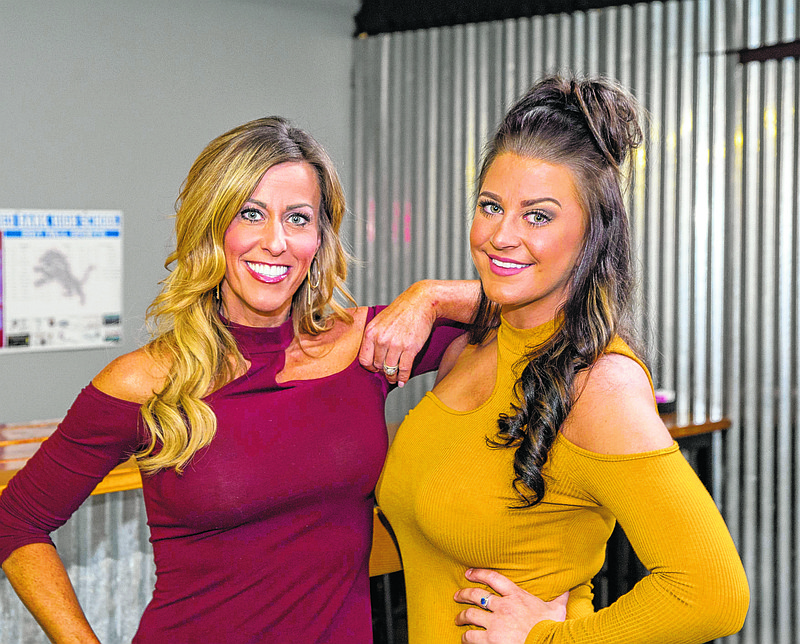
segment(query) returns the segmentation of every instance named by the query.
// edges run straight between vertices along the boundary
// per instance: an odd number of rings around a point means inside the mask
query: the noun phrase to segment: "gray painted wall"
[[[179,187],[194,159],[208,141],[235,125],[260,116],[280,113],[311,132],[329,150],[347,186],[350,163],[350,110],[353,15],[357,9],[357,0],[303,0],[295,3],[284,0],[103,0],[0,0],[0,208],[119,209],[124,212],[124,245],[123,308],[125,339],[120,348],[11,354],[0,351],[0,424],[62,417],[81,388],[111,359],[144,343],[143,316],[166,272],[162,264],[173,242],[171,218]]]

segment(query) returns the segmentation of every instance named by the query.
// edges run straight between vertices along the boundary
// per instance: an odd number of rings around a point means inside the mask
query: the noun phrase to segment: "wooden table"
[[[4,489],[10,479],[36,451],[44,440],[55,430],[59,421],[54,420],[31,423],[0,424],[0,492]],[[136,489],[141,487],[141,476],[134,460],[131,459],[117,467],[98,485],[92,494],[99,494],[117,491]],[[704,437],[710,439],[711,433],[729,428],[731,422],[726,419],[681,425],[677,424],[675,413],[661,415],[673,438],[680,441],[694,437]]]
[[[21,424],[0,424],[0,494],[11,478],[35,452],[46,438],[55,430],[59,420]],[[673,438],[689,449],[698,451],[709,450],[711,442],[710,437],[713,432],[727,429],[731,422],[727,419],[680,425],[676,421],[675,413],[661,415]],[[374,521],[374,540],[370,568],[373,575],[400,570],[400,559],[392,539],[376,514]],[[91,494],[100,494],[142,488],[140,471],[132,458],[111,471],[98,485]],[[710,461],[700,453],[692,464],[706,485],[710,482]],[[623,580],[614,583],[617,591],[628,582]]]
[[[677,440],[694,436],[709,435],[716,431],[725,430],[730,427],[730,420],[726,418],[714,421],[708,420],[701,423],[677,424],[676,413],[667,413],[660,416],[673,437]]]
[[[662,414],[662,418],[674,439],[679,443],[685,456],[709,491],[713,488],[712,436],[716,432],[727,430],[730,426],[730,420],[726,418],[714,421],[708,420],[702,423],[691,423],[679,426],[676,421],[676,414]]]
[[[39,447],[55,430],[59,421],[54,420],[23,424],[0,424],[0,494],[12,477],[36,451]],[[111,471],[96,487],[92,494],[101,494],[119,491],[137,489],[142,487],[141,477],[136,462],[132,458]]]

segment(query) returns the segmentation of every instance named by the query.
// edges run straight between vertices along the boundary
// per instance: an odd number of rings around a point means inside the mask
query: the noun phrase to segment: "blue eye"
[[[552,219],[546,212],[539,210],[525,214],[525,218],[527,222],[533,225],[542,225],[548,223]]]
[[[479,202],[479,208],[485,213],[489,215],[493,215],[502,214],[502,207],[493,201],[486,200]]]
[[[263,219],[263,214],[258,210],[252,208],[248,208],[243,210],[239,213],[239,216],[246,221],[255,222],[259,221]]]
[[[299,226],[304,226],[310,222],[310,217],[304,214],[300,213],[292,213],[288,215],[287,219],[291,224]]]

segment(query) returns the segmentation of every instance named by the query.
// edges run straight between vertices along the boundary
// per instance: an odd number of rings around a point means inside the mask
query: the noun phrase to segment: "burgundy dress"
[[[290,320],[278,328],[260,329],[230,325],[242,353],[252,363],[248,372],[205,398],[218,419],[217,433],[209,447],[199,451],[181,476],[170,470],[143,477],[143,490],[156,566],[156,588],[133,641],[138,643],[199,642],[308,644],[313,643],[359,644],[372,642],[368,571],[372,524],[373,492],[388,448],[383,406],[390,387],[383,376],[363,369],[356,360],[339,373],[317,379],[276,383],[293,332]],[[111,397],[90,384],[79,395],[62,423],[0,496],[0,562],[18,547],[33,543],[52,543],[48,534],[66,521],[104,476],[141,446],[144,434],[137,404]],[[415,364],[414,374],[435,369],[449,343],[463,331],[457,325],[439,325]]]

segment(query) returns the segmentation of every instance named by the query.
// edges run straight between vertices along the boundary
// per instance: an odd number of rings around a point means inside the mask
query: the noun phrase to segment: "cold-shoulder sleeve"
[[[18,547],[34,543],[52,543],[49,533],[63,525],[106,475],[115,467],[129,458],[141,446],[143,434],[139,430],[139,405],[114,398],[100,391],[90,384],[80,394],[55,432],[42,445],[21,471],[12,478],[0,497],[0,564]]]
[[[527,638],[526,644],[553,643],[573,643],[616,644],[654,642],[701,643],[736,632],[742,627],[749,603],[749,588],[739,556],[725,524],[714,502],[675,444],[671,448],[641,454],[610,456],[597,454],[580,449],[561,436],[557,440],[565,446],[563,468],[589,501],[609,509],[623,528],[638,557],[650,573],[631,590],[610,606],[588,616],[559,623],[548,621],[537,624]]]
[[[435,322],[428,340],[415,358],[412,368],[411,377],[437,370],[444,354],[451,343],[465,332],[465,324],[444,318],[439,318]],[[381,311],[387,306],[368,307],[367,324]]]

